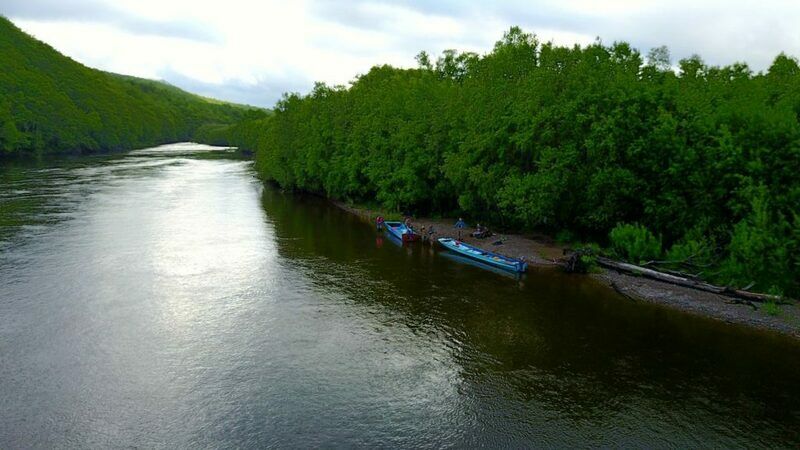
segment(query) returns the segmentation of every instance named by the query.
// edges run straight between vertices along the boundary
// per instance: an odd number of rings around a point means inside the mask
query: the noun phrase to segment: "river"
[[[800,346],[787,339],[631,301],[582,277],[540,269],[518,280],[457,261],[424,246],[404,247],[321,199],[282,193],[257,181],[250,161],[220,157],[219,149],[193,144],[177,144],[107,156],[58,159],[47,163],[7,163],[0,168],[0,448],[107,447],[184,448],[289,446],[454,447],[797,447],[800,443]]]

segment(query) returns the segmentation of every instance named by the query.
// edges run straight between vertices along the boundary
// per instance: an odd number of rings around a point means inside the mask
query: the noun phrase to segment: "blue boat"
[[[388,232],[399,239],[403,242],[413,242],[419,240],[420,236],[410,229],[402,222],[389,221],[385,221],[384,224],[385,227]]]
[[[439,238],[438,242],[447,249],[467,257],[481,262],[488,265],[508,271],[518,273],[523,273],[527,271],[528,266],[527,262],[517,259],[504,256],[475,247],[458,240],[451,238]]]
[[[458,265],[463,267],[467,266],[492,273],[496,275],[516,280],[520,280],[524,274],[522,273],[509,271],[492,266],[471,258],[469,258],[458,253],[450,251],[441,251],[436,254],[450,261],[458,263]],[[394,242],[398,242],[396,245],[402,245],[395,239],[390,239]]]

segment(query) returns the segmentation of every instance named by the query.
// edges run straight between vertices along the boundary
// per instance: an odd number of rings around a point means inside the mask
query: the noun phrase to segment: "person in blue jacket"
[[[462,230],[466,227],[466,223],[464,222],[462,218],[459,218],[455,225],[455,227],[457,230],[458,235],[458,239],[461,240],[462,238]]]

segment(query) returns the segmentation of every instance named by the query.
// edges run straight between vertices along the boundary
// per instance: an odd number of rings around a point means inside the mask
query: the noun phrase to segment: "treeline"
[[[188,93],[164,83],[108,73],[86,67],[62,55],[49,46],[27,35],[5,18],[0,19],[0,156],[53,153],[65,151],[90,151],[127,149],[160,143],[191,139],[200,126],[209,123],[229,123],[241,120],[247,111],[243,107],[213,101]]]
[[[740,287],[793,295],[800,294],[800,71],[796,60],[780,54],[766,73],[755,73],[744,63],[712,68],[696,56],[681,60],[674,69],[665,48],[653,49],[646,58],[626,43],[565,47],[543,42],[513,27],[487,56],[447,51],[433,63],[425,52],[418,55],[419,68],[409,70],[378,66],[347,87],[318,84],[309,95],[288,94],[278,103],[272,116],[238,125],[233,142],[256,150],[259,174],[284,186],[357,202],[378,202],[386,208],[420,213],[465,214],[509,229],[540,229],[601,242],[627,259],[666,258],[690,264],[707,279]]]
[[[244,149],[251,150],[256,147],[252,144],[257,141],[262,122],[270,116],[271,111],[262,109],[250,109],[244,113],[241,120],[235,123],[221,124],[217,123],[205,124],[199,127],[194,134],[196,140],[207,144],[224,146],[234,143],[241,143]]]

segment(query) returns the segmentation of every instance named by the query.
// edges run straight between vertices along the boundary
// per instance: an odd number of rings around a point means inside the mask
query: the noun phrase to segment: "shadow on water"
[[[610,446],[625,447],[796,447],[800,442],[800,346],[787,339],[628,300],[587,278],[538,268],[517,279],[463,261],[429,246],[402,244],[320,198],[288,194],[260,185],[248,163],[226,160],[227,151],[182,143],[122,154],[0,167],[0,295],[0,447],[110,447],[128,445],[154,447],[377,446],[536,447]]]
[[[800,443],[797,426],[800,420],[800,347],[785,338],[626,299],[585,277],[567,275],[553,269],[534,269],[518,281],[459,261],[427,246],[392,243],[389,237],[319,198],[282,193],[267,187],[261,201],[274,226],[281,256],[300,261],[316,282],[327,289],[343,291],[355,302],[390,310],[416,334],[443,335],[460,367],[461,392],[481,403],[486,414],[543,426],[558,418],[574,429],[593,427],[600,441],[642,446],[656,438],[677,445],[717,442],[729,445],[780,442],[787,445]],[[570,430],[561,435],[569,440]]]

